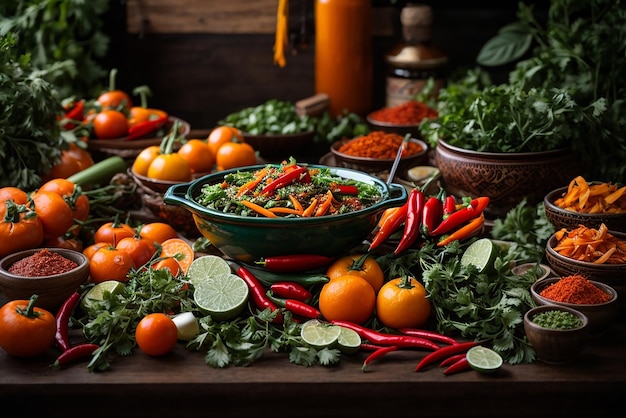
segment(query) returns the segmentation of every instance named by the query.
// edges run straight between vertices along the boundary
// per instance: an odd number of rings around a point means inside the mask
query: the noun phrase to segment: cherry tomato
[[[213,155],[216,156],[219,148],[224,144],[230,142],[244,142],[243,136],[239,130],[235,128],[228,126],[218,126],[212,130],[207,138],[207,143]]]
[[[58,164],[54,165],[49,173],[43,177],[44,181],[57,178],[66,178],[83,170],[95,164],[90,153],[83,148],[78,146],[74,143],[71,143],[68,150],[63,150],[61,154],[61,160]]]
[[[117,249],[127,252],[132,258],[134,263],[137,268],[148,262],[155,253],[156,249],[154,243],[150,240],[137,235],[133,235],[135,236],[122,238],[116,245]]]
[[[97,114],[93,121],[93,127],[96,137],[100,139],[112,139],[121,138],[127,135],[128,131],[128,121],[126,116],[122,113],[115,110],[103,110]]]
[[[178,152],[187,162],[190,168],[193,173],[208,173],[213,169],[215,162],[215,156],[205,141],[198,139],[190,139],[179,148]]]
[[[17,205],[12,200],[8,200],[4,207],[6,211],[5,215],[0,220],[0,258],[17,251],[38,247],[42,242],[44,238],[44,232],[43,227],[39,218],[34,211],[25,205]]]
[[[152,223],[143,224],[140,228],[139,232],[142,237],[150,239],[153,242],[160,244],[169,239],[178,237],[177,231],[169,224],[162,222],[150,222]]]
[[[90,280],[94,283],[98,283],[109,280],[114,280],[126,283],[129,279],[127,275],[135,266],[133,259],[128,253],[111,246],[107,246],[99,249],[93,254],[90,260]]]
[[[135,173],[143,176],[147,176],[149,166],[152,162],[160,153],[160,148],[158,145],[154,145],[148,147],[144,149],[138,154],[133,163],[132,169]]]
[[[64,178],[56,178],[47,181],[37,190],[40,192],[44,191],[56,193],[65,199],[72,210],[74,218],[80,221],[84,221],[88,218],[90,207],[89,198],[82,191],[81,187],[70,181]]]
[[[191,170],[186,160],[177,152],[157,155],[148,168],[147,177],[153,179],[171,181],[186,182],[191,180]]]
[[[43,191],[37,191],[32,196],[35,211],[42,224],[44,233],[44,238],[46,239],[65,234],[74,224],[74,215],[72,210],[64,198],[55,192]]]
[[[116,220],[114,221],[105,223],[96,230],[93,238],[95,243],[105,242],[115,247],[122,238],[135,236],[135,230],[128,224]]]
[[[142,318],[137,325],[135,332],[135,337],[137,344],[141,351],[150,356],[161,356],[167,354],[173,350],[176,344],[178,337],[177,328],[174,321],[168,316],[162,313],[151,313]]]
[[[239,167],[248,166],[256,164],[256,154],[252,146],[246,143],[228,142],[219,147],[216,156],[217,170],[224,170]]]
[[[339,258],[332,263],[327,269],[326,275],[331,279],[348,274],[360,276],[370,283],[375,291],[378,292],[384,281],[384,272],[376,260],[370,256],[366,256],[363,259],[363,254],[351,254]]]
[[[56,324],[55,316],[47,310],[34,306],[38,297],[34,296],[29,300],[14,300],[6,303],[0,310],[0,345],[9,355],[20,357],[32,357],[42,355],[55,344]]]

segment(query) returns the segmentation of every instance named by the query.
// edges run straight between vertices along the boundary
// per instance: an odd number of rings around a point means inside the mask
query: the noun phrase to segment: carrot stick
[[[269,218],[273,218],[277,217],[277,215],[269,210],[264,208],[259,205],[247,200],[241,200],[240,203],[252,210],[264,216]]]

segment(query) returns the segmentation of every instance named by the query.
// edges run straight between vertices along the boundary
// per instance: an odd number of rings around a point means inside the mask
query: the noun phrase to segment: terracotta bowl
[[[534,349],[538,358],[544,362],[552,364],[563,364],[570,363],[578,357],[588,344],[589,330],[589,319],[582,312],[563,306],[544,305],[533,308],[527,311],[524,317],[524,329],[529,342]],[[583,324],[581,327],[567,330],[545,328],[532,321],[535,316],[541,313],[554,310],[563,311],[571,313],[581,319]]]
[[[255,150],[259,152],[260,156],[269,160],[284,160],[296,154],[301,155],[302,151],[313,144],[315,131],[302,132],[290,134],[265,134],[255,135],[243,132],[244,141],[252,146]]]
[[[37,248],[20,251],[6,256],[0,261],[0,289],[10,301],[20,299],[27,300],[34,294],[39,295],[35,305],[50,311],[54,315],[63,303],[79,286],[87,281],[89,276],[89,260],[80,252],[72,250],[59,248],[49,248],[49,251],[57,253],[74,262],[79,266],[72,270],[64,273],[45,276],[31,277],[25,277],[9,272],[10,267],[17,261],[41,251],[44,248]]]
[[[618,295],[615,289],[603,283],[591,280],[591,283],[613,297],[605,303],[597,304],[577,304],[554,301],[540,295],[541,292],[549,286],[559,281],[562,277],[551,277],[537,281],[530,287],[530,292],[533,299],[537,305],[560,306],[576,310],[586,315],[589,321],[590,334],[599,334],[604,332],[612,323],[616,318],[619,312],[618,299]]]
[[[581,225],[591,228],[598,229],[603,222],[609,230],[622,231],[626,231],[626,213],[603,213],[593,214],[576,212],[563,209],[554,204],[555,201],[566,194],[568,187],[564,186],[556,189],[548,193],[544,198],[543,202],[547,219],[552,223],[556,230],[564,228],[570,229],[574,229]]]
[[[449,145],[440,139],[435,149],[436,164],[440,170],[446,188],[449,192],[458,196],[490,196],[490,204],[486,211],[496,216],[503,215],[526,198],[529,203],[534,204],[541,202],[547,193],[568,182],[578,174],[578,160],[575,154],[567,150],[559,150],[536,153],[491,153],[468,150]]]

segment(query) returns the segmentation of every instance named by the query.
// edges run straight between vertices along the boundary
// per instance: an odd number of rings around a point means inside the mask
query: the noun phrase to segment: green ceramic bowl
[[[375,227],[383,211],[388,208],[402,205],[407,200],[407,192],[403,185],[393,184],[389,185],[377,178],[356,170],[316,165],[307,165],[312,168],[329,168],[332,173],[343,178],[355,180],[374,185],[379,189],[383,197],[379,203],[364,209],[350,213],[314,218],[271,218],[243,217],[206,208],[195,201],[204,185],[220,182],[226,174],[238,171],[255,171],[266,165],[257,165],[213,173],[188,183],[183,183],[171,186],[164,194],[164,203],[182,206],[191,212],[199,232],[224,254],[232,259],[246,263],[252,263],[264,257],[295,254],[317,254],[331,256],[337,256],[346,252],[364,241]]]

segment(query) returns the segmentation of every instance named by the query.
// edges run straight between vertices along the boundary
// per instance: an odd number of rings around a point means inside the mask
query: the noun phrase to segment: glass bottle
[[[333,118],[346,110],[363,116],[372,110],[373,68],[372,53],[371,16],[371,0],[316,0],[315,5],[315,87],[316,93],[326,93],[329,99],[328,111]]]
[[[420,92],[431,77],[435,80],[435,85],[432,94],[436,95],[445,82],[445,72],[448,60],[447,54],[432,42],[431,36],[433,16],[431,7],[423,4],[409,4],[402,9],[400,17],[403,35],[403,40],[388,51],[385,56],[386,66],[386,107],[393,107],[414,99],[416,94]]]

